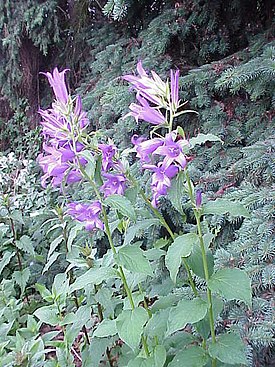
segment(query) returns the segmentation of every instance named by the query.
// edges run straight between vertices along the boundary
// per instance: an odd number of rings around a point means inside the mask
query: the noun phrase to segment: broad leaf
[[[224,199],[217,199],[214,201],[208,201],[203,207],[203,213],[206,214],[213,214],[222,215],[228,213],[234,217],[238,217],[241,216],[249,218],[250,216],[249,212],[247,210],[241,203],[228,200]]]
[[[132,360],[128,363],[127,367],[163,367],[165,363],[166,359],[166,351],[164,347],[160,345],[157,345],[153,353],[153,355],[148,358],[146,358],[138,357]]]
[[[186,300],[184,299],[180,301],[176,307],[171,307],[168,320],[168,329],[166,335],[166,337],[177,331],[184,328],[188,322],[189,323],[193,324],[203,319],[205,316],[208,310],[206,302],[199,298],[196,298],[192,300]]]
[[[182,195],[183,189],[185,182],[185,177],[183,172],[179,172],[179,174],[172,181],[171,187],[168,191],[168,197],[172,204],[175,209],[185,217],[186,216],[182,208]]]
[[[126,198],[123,196],[116,194],[108,196],[105,200],[105,204],[108,205],[114,209],[118,210],[122,215],[133,220],[137,219],[136,218],[135,210],[134,209],[131,202]]]
[[[215,344],[209,344],[209,353],[212,358],[216,358],[222,362],[233,365],[238,364],[243,364],[247,365],[247,362],[245,352],[245,347],[242,341],[239,336],[233,333],[219,335]]]
[[[105,319],[99,324],[93,334],[93,337],[97,337],[100,338],[112,336],[116,334],[117,334],[116,320]]]
[[[251,283],[249,278],[245,271],[235,268],[230,269],[222,269],[213,274],[210,278],[208,283],[209,287],[213,292],[217,292],[221,294],[225,299],[230,300],[239,300],[245,302],[251,308],[252,300]]]
[[[203,367],[207,363],[209,359],[208,355],[204,349],[198,346],[192,346],[176,354],[174,358],[171,363],[168,364],[168,367]]]
[[[16,243],[17,247],[24,251],[25,252],[31,254],[33,257],[35,254],[33,244],[31,238],[29,236],[23,235]]]
[[[180,236],[175,239],[173,243],[169,246],[165,260],[165,264],[168,269],[170,273],[170,276],[174,283],[176,283],[176,278],[182,261],[182,257],[188,257],[191,253],[193,247],[198,241],[198,236],[193,233],[189,233]]]
[[[116,272],[113,268],[109,267],[101,267],[97,268],[92,268],[90,269],[85,273],[76,279],[76,280],[70,287],[70,292],[72,292],[76,290],[85,288],[88,284],[93,284],[97,285],[110,278],[114,278],[118,276]]]
[[[205,318],[194,325],[199,334],[205,339],[207,340],[209,336],[210,332],[209,314],[207,314]],[[218,316],[219,316],[223,309],[224,304],[222,300],[220,298],[212,297],[212,303],[214,318],[216,320]]]
[[[21,290],[22,295],[23,294],[25,290],[26,285],[30,277],[30,272],[29,268],[26,268],[21,271],[15,271],[13,275],[15,281],[19,286]]]
[[[144,325],[148,319],[148,315],[145,309],[139,307],[132,310],[123,310],[116,320],[117,329],[119,336],[131,349],[135,350],[139,345]]]
[[[155,218],[150,218],[152,219],[144,219],[143,221],[139,222],[132,226],[127,229],[124,240],[124,245],[126,245],[130,243],[141,230],[145,230],[152,226],[153,225],[159,225],[160,223],[159,219]]]
[[[48,324],[52,326],[58,325],[60,320],[58,316],[57,315],[58,310],[57,309],[54,305],[49,305],[51,306],[45,306],[38,309],[34,312],[34,315],[42,322]]]
[[[196,145],[200,145],[204,144],[208,141],[213,142],[218,141],[222,143],[224,142],[217,136],[210,133],[208,134],[199,133],[196,137],[190,138],[189,143],[191,144],[191,148],[192,148]]]
[[[152,275],[152,270],[150,264],[148,260],[145,256],[143,250],[141,250],[139,246],[135,245],[131,245],[129,246],[125,246],[119,249],[119,250],[115,257],[118,264],[130,271],[134,273],[144,273],[142,274]]]
[[[203,264],[203,260],[200,246],[199,244],[195,244],[192,250],[191,254],[186,260],[189,266],[196,275],[200,277],[205,279],[205,276]],[[214,268],[214,258],[212,253],[210,250],[206,249],[206,254],[208,269],[209,275],[213,274]]]
[[[15,254],[15,252],[13,252],[5,251],[3,257],[0,262],[0,274],[1,274],[3,270],[9,263]]]

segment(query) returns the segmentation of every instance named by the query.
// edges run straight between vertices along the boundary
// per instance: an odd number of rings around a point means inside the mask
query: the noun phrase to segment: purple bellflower
[[[137,71],[140,76],[128,75],[123,76],[123,79],[127,80],[128,82],[132,84],[133,88],[143,97],[154,104],[162,107],[167,94],[167,86],[155,72],[151,70],[152,78],[149,77],[143,67],[140,60],[137,65]]]
[[[202,204],[202,189],[198,189],[196,192],[196,203],[195,203],[198,210],[201,206]]]
[[[125,176],[121,174],[117,174],[103,173],[102,176],[108,180],[101,186],[101,190],[104,194],[105,197],[109,196],[114,194],[123,195],[126,187],[126,180]]]
[[[157,109],[150,106],[147,100],[144,98],[138,93],[136,98],[140,104],[132,103],[130,104],[129,109],[132,111],[127,114],[126,114],[124,118],[128,116],[133,116],[136,120],[137,124],[139,119],[150,123],[154,125],[159,125],[163,124],[167,121],[166,120],[162,113]]]
[[[113,158],[117,151],[117,148],[112,144],[98,144],[98,148],[102,151],[102,168],[105,173],[107,171],[114,166]]]
[[[183,169],[184,169],[187,163],[186,157],[185,156],[183,152],[183,149],[189,146],[189,144],[187,140],[181,139],[177,141],[175,141],[177,137],[177,133],[175,131],[171,131],[173,132],[166,134],[164,142],[164,144],[156,149],[153,153],[154,154],[162,155],[165,156],[165,157],[163,161],[163,166],[166,168],[170,166],[172,164],[178,164],[182,170]]]
[[[80,222],[84,223],[85,225],[85,229],[88,230],[96,230],[96,228],[103,230],[104,226],[103,222],[99,219],[99,216],[101,212],[101,205],[99,201],[96,201],[91,204],[84,203],[84,204],[80,203],[72,202],[74,203],[69,203],[68,206],[67,213],[75,219]]]
[[[168,189],[171,185],[171,179],[176,176],[179,170],[178,166],[172,165],[168,166],[170,167],[164,167],[162,163],[163,162],[159,162],[157,166],[153,165],[143,165],[143,168],[148,169],[154,172],[152,176],[151,184],[151,188],[153,192],[153,194],[152,205],[156,208],[158,205],[158,200],[161,195],[166,195]]]
[[[142,162],[146,162],[147,163],[151,162],[150,156],[156,149],[164,144],[164,139],[160,138],[155,138],[147,140],[146,139],[142,137],[138,137],[138,135],[133,135],[131,141],[135,146],[137,154],[137,157],[141,159]]]
[[[52,74],[48,72],[44,73],[40,73],[46,75],[50,84],[53,89],[55,96],[57,100],[58,101],[64,104],[67,104],[68,100],[68,93],[67,88],[65,82],[65,73],[70,69],[66,69],[61,72],[59,72],[57,67],[53,70]]]

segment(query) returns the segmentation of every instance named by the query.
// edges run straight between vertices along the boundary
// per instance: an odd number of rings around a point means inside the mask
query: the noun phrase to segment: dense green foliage
[[[0,358],[6,358],[1,366],[43,366],[41,356],[45,345],[49,348],[53,346],[61,353],[59,341],[46,340],[47,328],[41,329],[32,313],[40,306],[53,302],[46,289],[34,283],[44,284],[54,294],[56,288],[66,286],[64,279],[53,277],[67,268],[69,263],[77,266],[76,276],[80,279],[87,265],[92,267],[91,236],[73,224],[63,213],[65,198],[58,190],[40,189],[39,174],[35,161],[40,142],[36,111],[39,104],[49,105],[49,89],[39,71],[48,71],[57,65],[71,68],[71,83],[82,97],[91,122],[91,129],[101,130],[104,135],[112,138],[121,149],[129,148],[132,133],[148,133],[145,123],[137,125],[132,118],[122,119],[134,97],[119,76],[134,71],[138,60],[142,58],[144,67],[156,70],[165,80],[170,68],[180,68],[180,98],[188,101],[187,107],[199,113],[182,115],[177,121],[192,137],[198,132],[215,134],[223,140],[223,144],[210,143],[196,149],[189,166],[192,179],[210,199],[220,198],[238,200],[251,212],[250,218],[237,218],[225,212],[210,217],[210,229],[217,235],[214,250],[217,270],[234,266],[247,271],[252,281],[253,305],[250,311],[240,302],[228,301],[216,327],[220,332],[231,329],[238,332],[246,344],[246,353],[250,366],[272,366],[274,362],[274,285],[275,279],[274,256],[274,116],[275,44],[273,40],[272,1],[201,1],[197,0],[156,2],[151,0],[129,1],[115,0],[104,2],[83,0],[75,1],[29,1],[15,2],[4,0],[0,3],[1,60],[0,125],[2,154],[0,160],[1,209],[0,240],[0,299],[1,315]],[[185,233],[194,230],[194,217],[184,195],[177,197],[172,193],[161,202],[161,212],[176,232]],[[68,315],[76,311],[91,331],[95,320],[91,318],[85,303],[92,305],[92,312],[98,316],[98,304],[111,297],[106,286],[93,296],[83,292],[79,298],[72,294],[59,302],[68,304]],[[91,344],[89,351],[83,354],[83,366],[90,367],[89,352],[95,356],[94,367],[98,366],[102,354],[106,351],[119,354],[119,347],[112,338],[105,338],[104,344]],[[149,301],[172,292],[168,274],[161,262],[158,266],[158,282],[148,285]],[[148,251],[159,235],[166,236],[165,229],[151,225],[149,217],[134,235],[136,239],[144,239],[144,245]],[[168,349],[172,354],[178,352],[177,345],[192,337],[188,333],[175,337]],[[107,241],[99,234],[94,240],[100,258],[106,251]],[[69,321],[70,329],[69,342],[84,331],[78,323]],[[77,187],[72,194],[74,199],[89,199],[89,188],[84,185],[81,192]],[[111,303],[104,311],[104,317],[113,316],[116,305]],[[200,289],[204,290],[204,282],[197,274],[194,279]],[[71,356],[67,355],[63,366],[69,366]],[[122,238],[118,230],[115,234],[118,244]],[[51,327],[52,339],[57,333],[57,328]],[[75,253],[67,254],[73,243]],[[79,345],[77,341],[74,345],[77,355]],[[127,365],[127,357],[119,366]],[[50,326],[56,323],[46,318]],[[140,202],[140,211],[145,210]],[[144,186],[148,178],[144,176]]]

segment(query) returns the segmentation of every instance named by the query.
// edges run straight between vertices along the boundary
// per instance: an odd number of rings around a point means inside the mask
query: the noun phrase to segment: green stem
[[[175,236],[169,225],[157,209],[153,207],[150,201],[146,196],[143,190],[141,189],[140,188],[140,193],[142,197],[146,203],[150,208],[158,219],[159,219],[161,223],[168,232],[172,240],[174,241],[175,237]],[[195,296],[199,296],[198,292],[195,285],[191,272],[190,268],[185,259],[183,258],[182,257],[182,261],[187,273],[188,279],[189,282]]]

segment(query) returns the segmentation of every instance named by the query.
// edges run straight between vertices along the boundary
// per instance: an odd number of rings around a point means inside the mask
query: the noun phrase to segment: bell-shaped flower
[[[127,80],[139,94],[151,102],[159,106],[163,106],[164,101],[167,96],[167,87],[166,83],[162,81],[160,77],[152,70],[151,73],[153,78],[149,77],[146,72],[142,66],[142,62],[140,60],[137,65],[137,71],[140,76],[128,75],[123,76],[123,79]]]
[[[65,82],[65,73],[70,69],[66,69],[61,72],[59,72],[57,66],[53,71],[52,75],[50,72],[42,73],[42,74],[46,75],[51,86],[52,87],[57,100],[58,101],[64,104],[67,104],[68,100],[68,93],[67,88]]]
[[[171,185],[171,179],[176,176],[179,170],[178,166],[172,165],[168,167],[163,166],[162,162],[159,162],[157,166],[153,165],[143,165],[143,169],[148,169],[154,172],[152,176],[151,183],[151,188],[153,192],[153,196],[152,205],[155,207],[159,206],[158,205],[158,200],[160,196],[165,195],[167,194],[167,190]]]
[[[125,176],[121,174],[117,174],[103,173],[102,176],[107,179],[105,183],[100,188],[104,195],[106,197],[114,194],[123,195],[126,187],[126,180]]]
[[[114,166],[113,158],[117,151],[117,148],[112,144],[98,144],[98,148],[101,150],[102,154],[102,168],[105,172]]]
[[[163,124],[167,121],[166,120],[162,113],[157,109],[150,106],[147,100],[140,95],[140,93],[137,94],[137,99],[140,104],[135,103],[131,103],[129,107],[129,109],[132,111],[125,115],[125,117],[129,116],[133,116],[136,120],[137,123],[139,119],[150,123],[154,125],[159,125]]]
[[[133,135],[131,141],[135,146],[137,154],[137,157],[141,159],[141,161],[148,163],[151,161],[151,154],[159,147],[164,144],[164,139],[160,138],[155,138],[146,140],[146,139],[142,137],[138,137],[138,135]]]
[[[76,203],[78,202],[69,203],[68,206],[67,213],[75,219],[80,222],[84,223],[85,225],[85,229],[88,230],[94,230],[97,228],[102,230],[104,229],[104,225],[102,221],[100,220],[99,216],[101,212],[101,205],[99,201],[96,201],[91,204],[83,203]]]
[[[184,153],[184,149],[185,149],[189,146],[189,142],[187,140],[181,139],[177,141],[176,140],[177,136],[177,132],[176,131],[172,131],[171,133],[166,134],[164,141],[164,144],[156,149],[153,153],[154,154],[165,156],[163,162],[163,166],[166,168],[170,166],[172,164],[178,164],[182,170],[183,169],[184,169],[187,163],[187,161]]]

